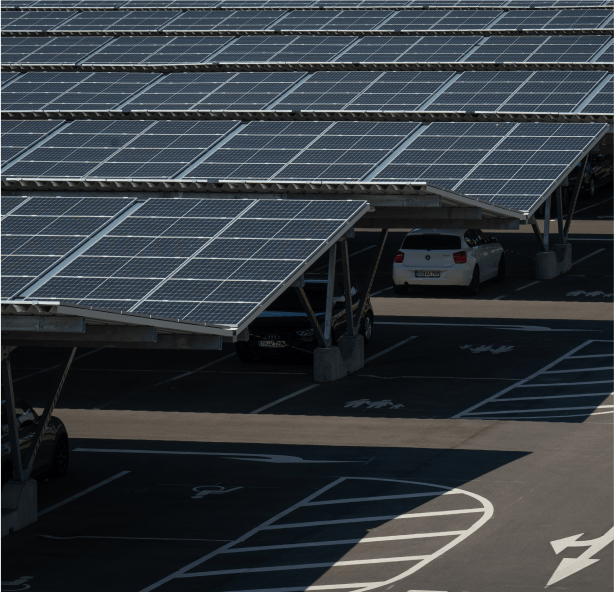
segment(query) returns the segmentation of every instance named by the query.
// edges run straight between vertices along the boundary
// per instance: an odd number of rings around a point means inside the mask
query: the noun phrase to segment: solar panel
[[[166,76],[148,90],[125,105],[122,110],[161,110],[254,110],[263,109],[303,77],[305,73],[286,72],[256,73],[221,73],[206,72],[202,73],[179,73]]]
[[[252,122],[182,178],[204,180],[234,179],[319,180],[360,180],[420,125],[415,123],[381,122],[329,122]]]
[[[321,10],[317,11],[296,11],[287,13],[282,20],[276,24],[274,28],[286,31],[305,30],[369,30],[377,28],[391,13],[390,11],[374,10],[353,10],[349,11],[337,10]]]
[[[3,217],[9,214],[25,203],[29,198],[27,197],[21,197],[3,196],[0,198],[1,204],[1,214]]]
[[[463,61],[466,62],[476,62],[499,63],[508,62],[557,63],[590,62],[593,58],[604,46],[611,39],[605,35],[575,35],[555,36],[525,35],[521,36],[513,35],[490,37]]]
[[[241,37],[220,52],[212,62],[224,63],[307,62],[329,62],[344,49],[348,47],[357,38],[350,36],[322,36],[261,35]]]
[[[26,150],[33,146],[47,135],[62,125],[65,122],[61,120],[47,121],[27,121],[5,121],[2,123],[1,148],[1,156],[2,166],[9,162]]]
[[[294,90],[275,106],[275,110],[339,110],[362,111],[408,111],[416,109],[453,76],[452,72],[317,72]]]
[[[0,75],[0,85],[3,87],[16,79],[16,78],[21,75],[19,73],[3,72]]]
[[[86,198],[43,198],[33,197],[2,219],[2,273],[1,294],[3,298],[9,298],[16,295],[29,284],[107,224],[134,200],[129,198],[108,198],[93,200]]]
[[[478,36],[421,36],[363,37],[345,53],[333,61],[347,63],[359,63],[363,62],[382,63],[390,62],[411,63],[432,62],[441,63],[458,62],[482,38]]]
[[[455,11],[409,10],[405,11],[401,10],[396,13],[394,17],[381,26],[378,30],[399,31],[430,30],[476,30],[486,28],[496,17],[500,16],[500,11],[479,10]]]
[[[374,181],[415,181],[425,182],[494,204],[525,212],[533,210],[579,160],[583,153],[607,127],[601,124],[495,123],[432,123],[417,137],[389,164],[375,176]]]
[[[58,64],[75,65],[86,57],[109,41],[110,39],[90,36],[78,37],[1,37],[2,49],[1,56],[2,64],[39,64],[43,65]]]
[[[215,6],[220,4],[219,0],[130,0],[122,5],[122,9],[139,8],[145,8],[162,7],[170,9],[179,9],[190,8],[201,9]]]
[[[2,11],[2,31],[18,32],[27,31],[48,31],[78,13],[67,11],[56,12],[52,11],[42,11],[38,12],[32,11],[27,11],[23,12],[17,11]]]
[[[594,63],[603,63],[614,64],[614,46],[610,45],[603,53],[593,60]]]
[[[571,113],[606,76],[606,72],[584,72],[580,71],[562,72],[539,71],[541,72],[465,72],[428,106],[428,111],[506,112],[533,113]]]
[[[161,179],[174,177],[236,126],[236,121],[121,121],[74,121],[45,143],[9,167],[4,174],[10,177],[51,178],[94,178]]]
[[[98,52],[84,61],[85,65],[99,65],[108,64],[112,65],[133,64],[201,64],[207,61],[209,57],[232,40],[227,38],[187,36],[183,37],[147,36],[137,37],[127,36],[118,38]]]
[[[155,31],[180,14],[179,12],[157,11],[98,11],[84,12],[62,25],[58,26],[55,30],[61,31]]]
[[[605,85],[579,112],[587,114],[595,113],[604,114],[614,114],[614,80],[609,80]]]
[[[490,28],[495,29],[543,29],[598,28],[611,13],[607,10],[589,9],[577,10],[568,9],[559,11],[523,10],[509,11]]]
[[[183,198],[179,199],[150,199],[110,232],[29,295],[33,298],[58,299],[63,303],[147,315],[153,317],[238,327],[260,312],[304,270],[368,208],[365,201],[200,200]]]
[[[160,74],[142,73],[93,73],[71,72],[31,72],[26,74],[3,92],[2,111],[69,110],[106,110],[114,108],[157,78]]]
[[[221,11],[198,11],[186,12],[162,30],[167,31],[178,31],[237,30],[262,30],[266,29],[283,15],[284,11],[274,11],[270,10],[264,11]]]
[[[113,10],[123,5],[123,0],[38,0],[30,5],[39,8],[51,8],[55,7],[60,8],[84,8],[105,6],[103,7],[109,10]]]

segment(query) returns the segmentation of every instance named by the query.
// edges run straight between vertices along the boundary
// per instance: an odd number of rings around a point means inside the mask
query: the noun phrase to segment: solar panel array
[[[60,120],[54,121],[4,121],[1,128],[1,158],[2,166],[11,161],[31,147],[38,143],[49,134],[60,127],[64,122]]]
[[[239,111],[402,111],[518,113],[612,113],[612,100],[602,88],[613,75],[601,71],[473,72],[456,73],[439,71],[377,72],[342,72],[216,72],[160,74],[148,73],[28,72],[3,89],[2,111],[91,111],[119,110],[123,112],[140,111]],[[604,105],[601,111],[586,111],[598,105]],[[599,92],[599,100],[591,101],[593,92]]]
[[[2,209],[11,212],[2,220],[2,239],[1,243],[2,273],[1,294],[3,298],[9,298],[18,293],[34,280],[87,240],[91,236],[107,224],[134,200],[126,198],[109,198],[93,202],[86,198],[31,198],[16,209],[9,198],[2,197]]]
[[[331,241],[347,230],[348,224],[369,209],[365,201],[346,201],[206,200],[181,198],[177,199],[150,199],[75,257],[49,279],[33,284],[26,296],[36,299],[59,299],[62,303],[170,319],[221,325],[238,326],[267,303],[326,248]],[[21,254],[35,252],[26,245],[42,240],[65,240],[68,249],[82,241],[82,236],[58,234],[64,231],[90,233],[98,229],[128,201],[105,198],[35,198],[17,210],[21,216],[9,216],[10,223],[3,227],[3,249],[8,232],[19,231],[25,246],[18,247],[19,254],[7,256],[9,270],[33,269],[32,277],[3,282],[3,298],[18,294],[35,278],[37,256]],[[28,225],[32,212],[38,212],[36,224]],[[15,264],[14,257],[22,257],[24,261]],[[57,220],[58,211],[66,212]]]

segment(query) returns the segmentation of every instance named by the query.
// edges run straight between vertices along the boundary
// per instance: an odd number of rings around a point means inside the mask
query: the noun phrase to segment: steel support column
[[[324,340],[327,348],[332,344],[332,322],[334,299],[335,268],[336,266],[336,242],[329,250],[327,287],[326,302],[325,320],[324,335]]]
[[[298,297],[312,327],[320,347],[325,348],[327,347],[322,330],[306,295],[303,287],[296,287],[295,290]]]
[[[546,249],[542,235],[540,230],[535,219],[536,218],[532,218],[531,225],[537,239],[540,245],[541,250],[545,253]]]
[[[350,272],[348,251],[347,244],[347,240],[341,240],[340,245],[343,275],[346,315],[347,335],[351,337],[355,335],[353,320],[353,315]]]
[[[550,243],[549,234],[550,223],[551,205],[551,195],[545,200],[544,219],[543,244],[546,252],[549,251],[549,241]]]
[[[58,399],[74,357],[77,347],[72,347],[66,357],[65,361],[60,366],[51,396],[46,405],[42,414],[39,418],[38,426],[35,432],[24,463],[25,466],[24,471],[27,479],[31,473],[37,453],[41,443],[43,435],[47,427]]]
[[[357,309],[356,314],[353,320],[355,328],[355,333],[359,333],[360,324],[366,308],[366,303],[370,293],[385,244],[389,230],[387,228],[383,228],[380,233],[375,253],[373,255],[369,268],[367,278],[367,282],[363,289]]]
[[[566,239],[564,231],[563,205],[562,198],[562,192],[560,184],[556,190],[557,215],[559,242],[561,244],[566,244]]]
[[[567,239],[571,223],[575,209],[580,190],[589,156],[588,153],[581,162],[578,178],[577,176],[572,193],[566,218],[564,232],[564,238]]]
[[[2,392],[6,407],[8,424],[9,438],[11,449],[11,456],[13,467],[13,479],[17,481],[26,481],[28,477],[22,466],[19,433],[19,427],[15,412],[15,405],[12,376],[9,356],[7,354],[2,361]]]

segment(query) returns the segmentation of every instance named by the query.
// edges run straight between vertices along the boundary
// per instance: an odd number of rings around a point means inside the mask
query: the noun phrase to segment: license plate
[[[286,346],[286,342],[282,341],[260,340],[258,344],[260,346],[258,347],[275,348],[282,348]]]
[[[416,271],[415,273],[415,277],[440,277],[440,271]]]

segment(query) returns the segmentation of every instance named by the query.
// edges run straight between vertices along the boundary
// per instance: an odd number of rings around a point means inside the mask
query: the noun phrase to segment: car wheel
[[[502,254],[499,261],[498,268],[498,272],[494,279],[494,281],[498,282],[502,282],[504,280],[505,276],[505,256]]]
[[[474,268],[473,275],[470,283],[465,290],[466,294],[471,295],[477,295],[479,291],[480,281],[480,274],[479,267],[477,264]]]
[[[10,462],[6,462],[2,467],[1,474],[1,485],[3,486],[12,478],[13,468],[11,463]]]
[[[236,352],[241,362],[248,363],[255,361],[256,357],[255,353],[252,350],[246,342],[240,342],[236,344]]]
[[[56,444],[55,448],[51,473],[52,477],[58,477],[63,475],[67,472],[69,460],[69,445],[67,436],[63,435],[59,439]]]
[[[373,329],[373,315],[367,313],[363,318],[360,329],[360,334],[363,335],[364,343],[367,344],[371,341]]]
[[[407,286],[403,284],[399,285],[395,284],[393,284],[393,290],[396,295],[405,295],[407,292]]]

